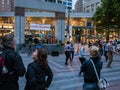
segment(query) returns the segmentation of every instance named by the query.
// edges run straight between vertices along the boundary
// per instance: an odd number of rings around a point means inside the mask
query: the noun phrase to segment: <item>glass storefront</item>
[[[70,18],[70,24],[72,27],[72,36],[70,36],[70,39],[74,42],[79,42],[88,43],[90,41],[95,41],[99,39],[104,39],[104,41],[106,36],[106,32],[104,29],[103,32],[96,32],[96,31],[93,27],[93,25],[91,25],[91,21],[92,22],[90,18]],[[27,35],[32,34],[33,36],[38,38],[41,39],[39,36],[40,33],[44,34],[45,37],[46,38],[49,31],[51,34],[55,34],[55,18],[51,17],[45,17],[47,18],[39,17],[26,17],[25,20],[25,35]],[[14,35],[14,17],[0,17],[0,36],[2,36],[9,33],[13,33]],[[30,28],[30,23],[43,24],[49,24],[51,25],[51,29],[48,31],[44,30],[40,31],[42,30],[32,30],[28,29]],[[110,36],[109,34],[110,40],[113,39],[118,39],[119,37],[119,30],[110,30]],[[67,25],[67,17],[66,19],[66,27]],[[55,41],[55,36],[54,38],[54,43]],[[43,40],[47,41],[45,39]]]
[[[15,32],[14,31],[14,26],[13,19],[14,21],[13,17],[0,17],[0,36],[3,36],[7,34]]]

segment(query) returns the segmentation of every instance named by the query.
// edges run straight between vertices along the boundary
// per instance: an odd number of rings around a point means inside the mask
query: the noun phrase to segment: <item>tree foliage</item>
[[[109,31],[112,29],[113,29],[117,28],[115,27],[120,28],[120,1],[118,0],[101,0],[101,6],[96,9],[96,11],[93,16],[93,20],[94,24],[96,27],[97,32],[100,32],[100,30],[105,29],[109,35]]]
[[[120,1],[118,0],[112,0],[114,1],[113,5],[114,9],[114,16],[115,24],[119,29],[120,27]]]

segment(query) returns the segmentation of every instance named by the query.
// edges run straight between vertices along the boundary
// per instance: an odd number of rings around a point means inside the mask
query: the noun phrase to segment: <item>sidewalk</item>
[[[120,80],[118,80],[109,82],[110,84],[110,86],[106,88],[108,89],[105,90],[120,90]]]
[[[116,80],[113,80],[109,82],[110,86],[107,87],[106,90],[120,90],[120,79]],[[63,65],[64,67],[62,60],[58,61],[60,60],[58,58],[62,59],[65,58],[64,55],[61,55],[58,57],[53,57],[49,55],[50,58],[54,60],[51,61],[58,63],[57,64]],[[76,53],[74,60],[73,65],[72,63],[73,67],[79,65],[80,65],[78,61],[79,60],[76,60],[78,56]],[[120,59],[119,61],[120,56],[116,55],[115,57],[114,55],[114,59],[113,64],[116,63],[120,64]],[[104,68],[107,69],[105,68],[107,63],[106,62],[105,60],[104,62],[104,66],[103,70]],[[82,87],[78,87],[80,88],[76,88],[75,90],[82,90]],[[116,77],[117,79],[117,76],[113,76]],[[89,58],[89,56],[86,57]],[[54,59],[56,58],[57,60]],[[68,89],[71,90],[73,89]],[[87,52],[87,54],[88,54],[88,53]],[[61,62],[62,62],[62,63],[61,64]],[[62,72],[61,71],[61,73],[62,73]],[[107,75],[107,72],[106,73]],[[114,73],[114,72],[113,71],[113,73]],[[73,83],[74,83],[74,82],[73,81]]]
[[[50,90],[68,90],[68,87],[69,89],[70,90],[82,90],[82,87],[83,81],[82,77],[77,77],[78,72],[80,68],[78,67],[80,67],[80,63],[78,59],[78,55],[76,54],[72,63],[73,64],[69,64],[67,67],[64,63],[65,63],[65,55],[64,54],[54,57],[50,55],[48,55],[48,60],[49,64],[51,67],[53,71],[54,75],[53,83],[49,89]],[[108,82],[110,83],[110,84],[109,88],[108,86],[106,90],[120,90],[120,79],[118,78],[117,77],[116,75],[112,76],[118,79]],[[21,55],[23,59],[23,61],[25,65],[26,68],[28,64],[28,63],[32,62],[32,60],[31,56],[27,56],[27,54],[22,53]],[[20,90],[23,90],[25,82],[25,78],[20,78],[21,80],[19,82],[20,86]],[[114,64],[117,63],[118,66],[120,63],[119,56],[115,56],[114,61],[113,65]],[[63,89],[61,89],[59,85],[65,85],[61,87],[63,87]],[[104,66],[103,70],[105,68],[106,70],[105,66],[106,62],[103,63],[105,63]],[[105,73],[109,76],[108,72]],[[117,68],[118,67],[119,69],[119,66],[115,67]],[[66,86],[66,82],[68,82],[67,84]],[[81,85],[79,84],[80,82],[81,84]],[[74,86],[69,86],[72,85]],[[74,87],[72,88],[69,87]],[[88,56],[87,58],[89,58]],[[113,67],[112,69],[114,69]],[[71,83],[70,81],[71,79]],[[114,75],[114,72],[113,73]],[[61,76],[62,75],[64,76]],[[74,80],[76,81],[73,81]],[[65,88],[67,89],[64,89]]]

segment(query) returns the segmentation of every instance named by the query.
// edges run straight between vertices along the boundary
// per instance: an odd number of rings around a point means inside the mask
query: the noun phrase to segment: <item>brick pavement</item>
[[[49,88],[49,90],[82,90],[83,78],[82,76],[78,76],[78,74],[80,67],[80,63],[77,56],[75,57],[73,62],[67,66],[65,64],[64,66],[65,60],[65,56],[63,55],[58,56],[60,57],[53,57],[49,55],[48,58],[49,64],[52,69],[53,73],[54,73],[54,77],[51,85]],[[107,78],[110,84],[110,86],[105,90],[120,90],[119,87],[120,89],[120,69],[119,64],[120,66],[120,59],[119,61],[120,56],[115,56],[114,59],[114,61],[112,65],[112,68],[106,68],[106,64],[108,64],[104,61],[103,71],[103,75]],[[29,64],[32,60],[31,57],[26,55],[27,54],[21,54],[22,57],[25,65],[27,68],[28,62]],[[25,82],[25,78],[20,78],[19,84],[20,82],[20,88],[21,86],[20,90],[24,90],[23,89]],[[89,58],[88,56],[87,58]]]

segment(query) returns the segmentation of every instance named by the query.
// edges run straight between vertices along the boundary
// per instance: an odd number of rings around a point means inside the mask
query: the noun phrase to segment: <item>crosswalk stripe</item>
[[[51,87],[56,87],[57,89],[58,90],[77,90],[74,88],[80,88],[83,84],[84,80],[83,82],[83,76],[78,76],[78,72],[80,69],[80,67],[78,66],[72,67],[73,71],[70,71],[70,68],[66,67],[61,65],[61,69],[57,69],[62,73],[56,73],[53,80]],[[104,65],[102,71],[102,76],[103,76],[109,81],[116,80],[120,79],[120,66],[119,68],[120,63],[113,62],[112,68],[106,68],[106,64],[108,63],[104,63]],[[59,85],[59,88],[57,88],[57,85]],[[67,71],[65,72],[61,72],[63,71]],[[53,65],[51,68],[54,67]],[[51,88],[50,90],[52,90]],[[62,69],[63,67],[63,70]]]

